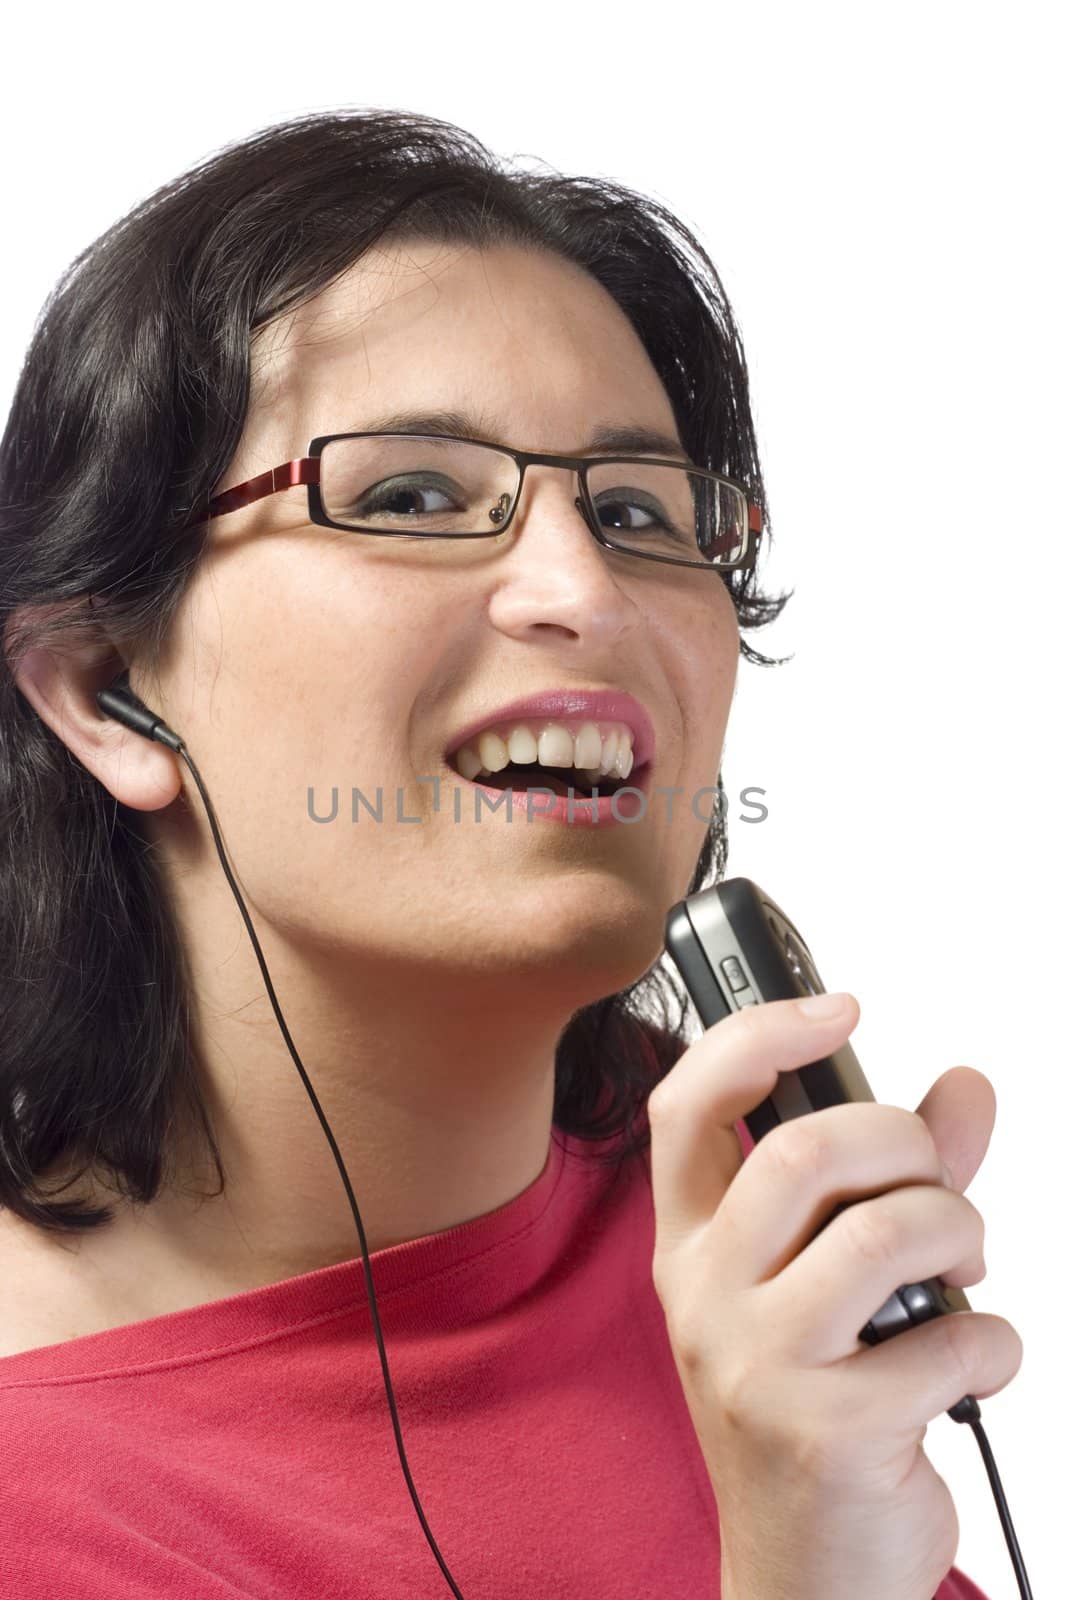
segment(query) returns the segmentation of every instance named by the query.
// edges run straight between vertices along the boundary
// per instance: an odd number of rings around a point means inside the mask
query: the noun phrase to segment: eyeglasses
[[[391,538],[459,540],[500,537],[512,523],[528,465],[542,464],[577,472],[580,493],[574,502],[594,537],[605,548],[660,562],[719,571],[752,569],[763,524],[760,507],[748,498],[742,486],[720,474],[664,458],[624,455],[585,458],[519,451],[485,441],[417,434],[345,433],[313,438],[305,454],[214,496],[190,527],[243,507],[266,496],[299,485],[307,485],[309,520],[317,525]]]

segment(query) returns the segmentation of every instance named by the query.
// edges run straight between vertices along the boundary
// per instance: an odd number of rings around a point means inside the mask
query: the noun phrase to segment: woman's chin
[[[529,896],[521,912],[512,906],[505,923],[499,922],[484,959],[499,971],[556,974],[565,968],[581,988],[591,982],[607,994],[634,982],[656,961],[663,948],[665,912],[659,901],[618,886],[616,891],[592,895],[543,893],[532,905]]]

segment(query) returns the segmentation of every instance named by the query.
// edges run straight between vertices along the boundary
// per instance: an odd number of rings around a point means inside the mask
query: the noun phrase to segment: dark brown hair
[[[196,1077],[184,950],[137,812],[115,801],[19,695],[11,666],[27,648],[74,635],[103,640],[91,610],[61,605],[89,594],[106,596],[108,633],[150,672],[157,666],[177,607],[207,542],[207,528],[183,526],[223,478],[243,431],[249,402],[251,335],[322,290],[382,240],[540,247],[578,264],[611,294],[635,327],[670,397],[684,447],[696,463],[736,478],[762,506],[765,548],[771,534],[740,337],[714,266],[692,232],[655,200],[604,179],[508,169],[471,134],[426,114],[360,109],[295,117],[226,147],[151,195],[78,255],[45,302],[29,345],[0,448],[0,638],[6,636],[0,700],[0,1205],[53,1234],[83,1232],[110,1222],[114,1208],[58,1199],[39,1179],[56,1165],[108,1173],[116,1194],[147,1204],[172,1177],[171,1154],[179,1128],[201,1132],[223,1186],[226,1178]],[[576,1011],[558,1041],[554,1123],[589,1141],[623,1134],[608,1159],[618,1161],[649,1143],[644,1107],[649,1091],[686,1047],[687,997],[659,962],[634,985]],[[766,625],[791,596],[762,596],[755,571],[724,574],[742,630]],[[724,875],[727,845],[722,808],[704,841],[688,893]],[[12,613],[29,604],[57,606],[16,629]],[[780,665],[741,640],[742,654],[762,665]]]

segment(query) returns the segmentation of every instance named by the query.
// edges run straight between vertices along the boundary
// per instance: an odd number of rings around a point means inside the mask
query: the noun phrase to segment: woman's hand
[[[650,1096],[651,1167],[656,1227],[652,1274],[688,1406],[720,1511],[723,1600],[929,1600],[954,1562],[960,1529],[950,1491],[921,1448],[927,1424],[969,1393],[980,1399],[1001,1391],[1021,1367],[1022,1343],[1012,1323],[979,1311],[944,1314],[875,1346],[863,1344],[857,1333],[897,1287],[936,1276],[960,1288],[984,1278],[982,1215],[961,1194],[985,1156],[995,1117],[995,1095],[988,1078],[958,1067],[939,1078],[915,1113],[890,1105],[852,1102],[789,1120],[759,1141],[744,1161],[733,1125],[772,1092],[778,1073],[805,1065],[840,1047],[858,1022],[858,1003],[846,993],[836,1019],[812,1021],[793,1000],[751,1006],[717,1023],[688,1049]],[[813,1237],[838,1202],[858,1199]]]

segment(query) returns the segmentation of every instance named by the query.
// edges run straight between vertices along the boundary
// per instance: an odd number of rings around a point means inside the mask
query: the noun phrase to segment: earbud
[[[184,748],[181,738],[171,730],[160,717],[150,711],[123,681],[124,673],[115,683],[97,693],[95,699],[102,713],[116,720],[145,737],[161,742],[176,752],[181,752]]]

